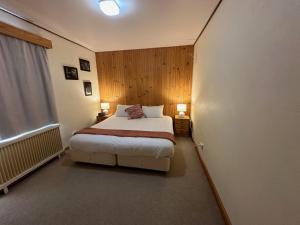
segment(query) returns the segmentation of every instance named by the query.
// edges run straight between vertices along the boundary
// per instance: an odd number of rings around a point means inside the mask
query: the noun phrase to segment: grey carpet
[[[0,225],[7,225],[136,225],[223,225],[224,223],[192,143],[190,138],[177,138],[176,153],[171,165],[171,171],[167,173],[135,169],[115,167],[108,167],[85,164],[72,163],[67,154],[59,160],[54,160],[10,187],[8,195],[0,194]]]

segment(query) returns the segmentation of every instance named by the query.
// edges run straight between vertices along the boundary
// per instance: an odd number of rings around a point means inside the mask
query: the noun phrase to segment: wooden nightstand
[[[111,114],[107,114],[109,115],[101,116],[97,115],[96,119],[96,123],[102,122],[103,121],[111,116]]]
[[[175,134],[179,136],[190,136],[190,117],[188,116],[183,117],[185,118],[180,118],[177,114],[175,117],[174,127],[175,133]]]

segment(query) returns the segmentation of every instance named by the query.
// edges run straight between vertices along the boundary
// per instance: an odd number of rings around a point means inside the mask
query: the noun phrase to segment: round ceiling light
[[[110,16],[114,16],[119,15],[120,11],[119,5],[117,4],[115,0],[100,0],[99,2],[99,6],[102,12],[106,15]]]

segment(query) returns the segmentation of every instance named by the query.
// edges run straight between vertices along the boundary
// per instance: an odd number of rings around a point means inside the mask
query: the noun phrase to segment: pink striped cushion
[[[127,118],[130,119],[135,119],[143,117],[144,115],[142,108],[140,104],[137,104],[125,109],[126,113],[127,112],[129,117]]]

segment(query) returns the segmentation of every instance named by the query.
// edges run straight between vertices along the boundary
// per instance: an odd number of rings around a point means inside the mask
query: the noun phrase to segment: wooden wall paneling
[[[183,102],[189,105],[187,114],[190,114],[191,91],[193,56],[193,46],[181,46],[176,47],[157,48],[106,52],[102,52],[96,53],[97,67],[101,101],[105,101],[110,102],[111,108],[110,112],[114,112],[117,104],[135,104],[139,103],[143,105],[158,105],[165,104],[164,114],[171,116],[177,115],[176,104]]]

